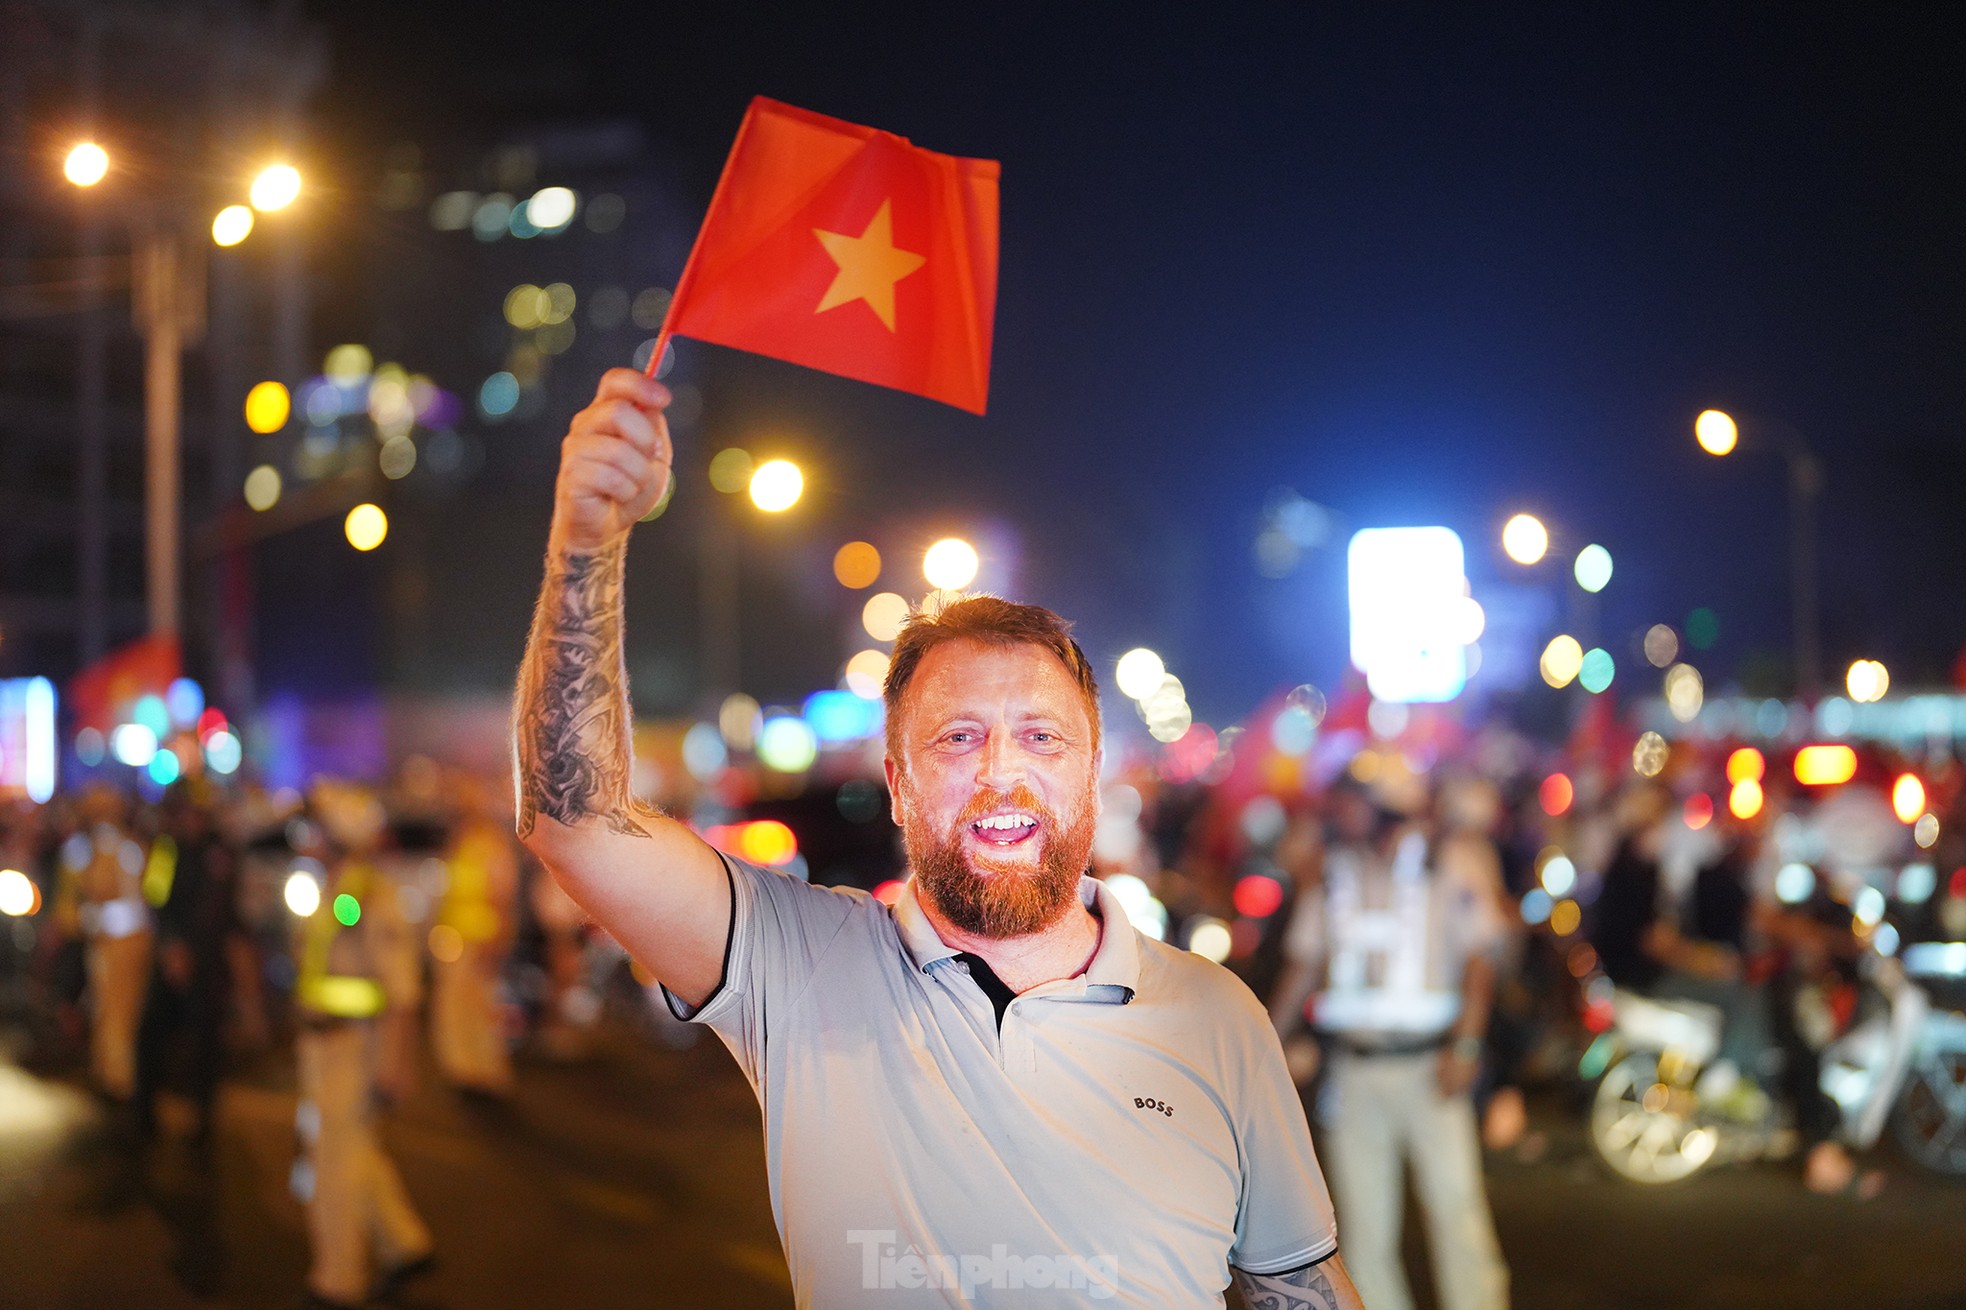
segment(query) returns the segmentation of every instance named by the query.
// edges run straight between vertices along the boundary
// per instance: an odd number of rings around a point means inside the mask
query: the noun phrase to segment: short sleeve
[[[1290,921],[1286,929],[1283,946],[1287,958],[1297,963],[1313,967],[1322,962],[1325,953],[1324,898],[1322,886],[1304,885],[1299,889]]]
[[[766,1019],[772,1012],[789,1008],[855,909],[855,894],[811,885],[728,856],[723,856],[733,904],[722,980],[702,1006],[691,1007],[664,988],[663,997],[676,1017],[710,1026],[725,1041],[756,1085],[767,1038]]]
[[[1255,1023],[1248,1036],[1249,1063],[1233,1113],[1242,1169],[1242,1181],[1230,1265],[1250,1274],[1279,1274],[1326,1258],[1337,1250],[1336,1223],[1327,1187],[1315,1153],[1302,1103],[1286,1066],[1278,1040],[1267,1023]],[[1260,1018],[1260,1011],[1252,1008],[1250,1019]]]

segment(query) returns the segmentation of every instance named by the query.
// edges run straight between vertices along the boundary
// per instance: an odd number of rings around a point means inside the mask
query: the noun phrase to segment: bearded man
[[[1226,970],[1137,933],[1112,894],[1085,874],[1097,816],[1100,733],[1096,679],[1064,622],[1046,610],[980,596],[913,619],[896,644],[887,683],[887,780],[913,873],[892,909],[860,892],[819,888],[724,856],[633,797],[622,619],[623,564],[630,527],[664,496],[672,472],[665,387],[630,370],[611,370],[564,440],[543,589],[520,677],[516,717],[519,833],[565,889],[661,981],[677,1015],[712,1026],[738,1059],[763,1105],[771,1202],[800,1307],[1076,1306],[1099,1301],[1146,1310],[1223,1305],[1232,1279],[1252,1307],[1357,1307],[1299,1101],[1262,1007]]]

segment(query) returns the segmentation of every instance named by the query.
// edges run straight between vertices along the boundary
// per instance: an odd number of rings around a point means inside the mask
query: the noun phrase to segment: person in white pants
[[[306,1206],[311,1252],[307,1305],[320,1310],[357,1306],[431,1264],[434,1244],[378,1134],[377,1094],[405,1088],[419,991],[414,952],[401,949],[406,927],[391,883],[375,864],[385,821],[381,805],[362,789],[319,782],[309,803],[336,850],[331,875],[320,904],[304,925],[296,1003],[301,1029],[297,1042],[300,1103],[298,1127],[307,1153],[295,1177],[295,1190]]]
[[[1484,1188],[1477,1127],[1471,1098],[1503,935],[1492,847],[1450,835],[1435,841],[1425,820],[1425,787],[1409,775],[1369,794],[1345,779],[1329,794],[1338,842],[1323,854],[1321,874],[1302,885],[1285,944],[1289,962],[1272,1004],[1272,1020],[1287,1039],[1309,1020],[1325,1059],[1318,1115],[1324,1135],[1321,1145],[1352,1271],[1362,1299],[1375,1310],[1411,1310],[1414,1300],[1400,1259],[1404,1168],[1410,1164],[1427,1229],[1439,1304],[1446,1310],[1505,1310],[1509,1283]]]

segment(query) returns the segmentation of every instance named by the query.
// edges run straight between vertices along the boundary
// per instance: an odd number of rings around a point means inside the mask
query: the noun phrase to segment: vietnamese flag
[[[673,332],[929,397],[980,414],[986,406],[997,272],[999,163],[920,150],[901,137],[757,97],[746,114],[664,322],[661,341]],[[659,345],[648,366],[653,372],[663,355]]]

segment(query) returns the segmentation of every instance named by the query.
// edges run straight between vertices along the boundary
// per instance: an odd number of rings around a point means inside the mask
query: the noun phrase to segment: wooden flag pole
[[[663,325],[659,330],[652,353],[645,370],[646,376],[653,378],[657,377],[662,360],[668,348],[671,334],[668,324],[668,317],[666,313]]]

